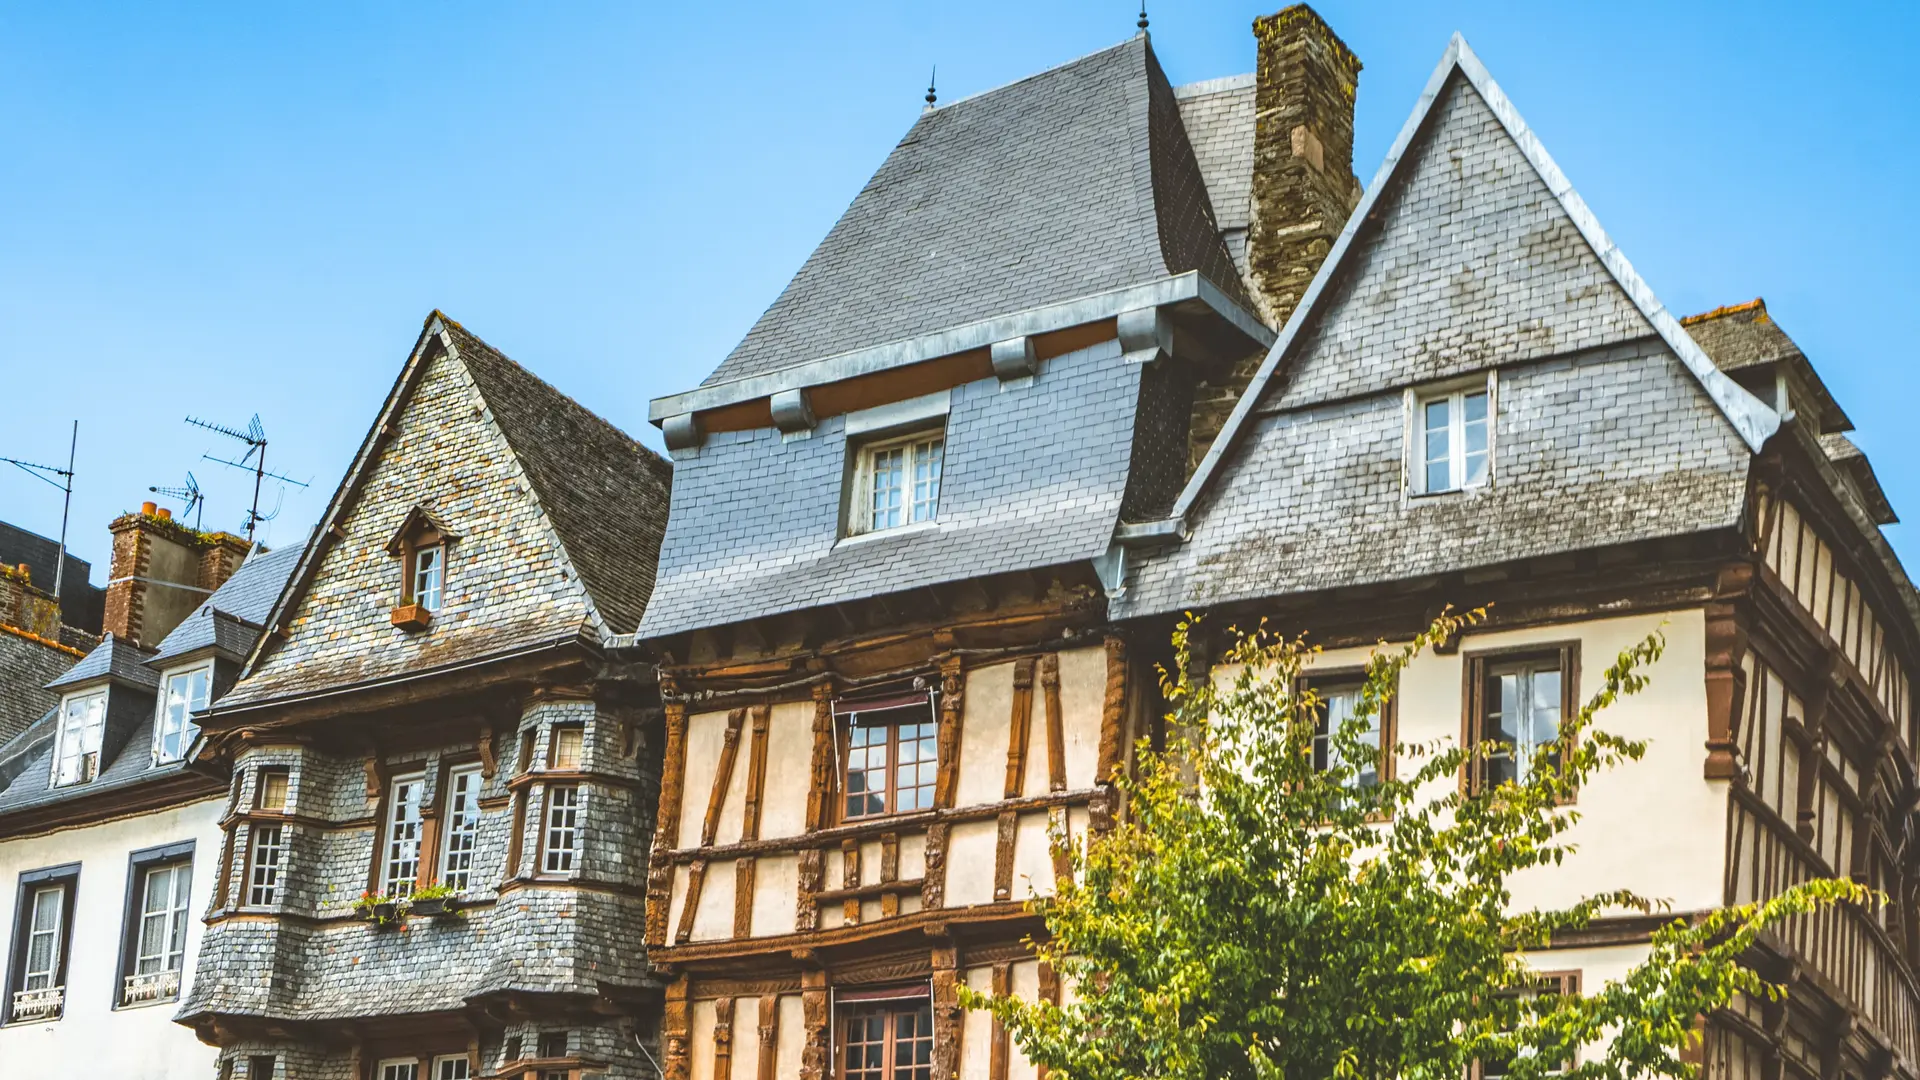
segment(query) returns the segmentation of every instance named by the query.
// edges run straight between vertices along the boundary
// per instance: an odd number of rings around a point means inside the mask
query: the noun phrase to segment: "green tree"
[[[1260,1078],[1458,1080],[1476,1059],[1521,1080],[1565,1069],[1570,1080],[1693,1075],[1682,1050],[1697,1039],[1696,1020],[1741,993],[1774,997],[1782,993],[1739,962],[1760,930],[1828,902],[1870,903],[1868,890],[1847,881],[1813,881],[1759,905],[1723,910],[1692,924],[1678,920],[1654,934],[1649,955],[1621,981],[1571,994],[1542,994],[1525,952],[1608,911],[1659,911],[1657,902],[1623,891],[1603,893],[1561,910],[1516,910],[1509,887],[1516,873],[1560,863],[1574,850],[1565,834],[1580,815],[1568,797],[1599,772],[1641,757],[1645,746],[1596,728],[1594,718],[1621,695],[1640,691],[1665,642],[1658,633],[1620,654],[1595,697],[1562,725],[1560,751],[1521,779],[1470,792],[1454,781],[1484,753],[1447,743],[1396,746],[1398,777],[1361,787],[1358,767],[1372,752],[1364,740],[1410,659],[1478,615],[1444,618],[1407,647],[1375,651],[1354,714],[1335,727],[1331,767],[1316,770],[1311,748],[1323,709],[1313,693],[1293,689],[1312,648],[1262,632],[1238,636],[1224,659],[1235,675],[1188,677],[1190,621],[1175,633],[1176,673],[1161,675],[1171,733],[1165,754],[1142,747],[1120,824],[1071,852],[1077,879],[1036,904],[1050,933],[1033,947],[1077,993],[1064,1005],[961,991],[964,1005],[992,1010],[1026,1054],[1061,1080]]]

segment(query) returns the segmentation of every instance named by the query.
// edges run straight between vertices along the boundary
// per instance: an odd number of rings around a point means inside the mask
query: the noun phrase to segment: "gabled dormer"
[[[416,505],[406,515],[385,549],[396,561],[398,587],[396,604],[390,616],[391,625],[410,631],[426,630],[446,600],[451,550],[460,537],[424,505]]]
[[[48,753],[46,783],[49,790],[94,783],[125,747],[134,728],[152,707],[159,679],[144,663],[152,654],[109,634],[90,654],[66,674],[46,686],[61,694]]]

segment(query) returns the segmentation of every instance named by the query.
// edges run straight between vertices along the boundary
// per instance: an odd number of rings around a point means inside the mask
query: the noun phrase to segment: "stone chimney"
[[[1285,324],[1359,201],[1362,186],[1352,172],[1355,94],[1361,63],[1312,8],[1299,3],[1253,22],[1257,51],[1253,172],[1246,258],[1249,284],[1261,317],[1277,331]],[[1196,392],[1191,432],[1192,464],[1199,462],[1264,357],[1256,353]]]
[[[172,521],[170,512],[146,501],[138,513],[125,514],[110,524],[113,540],[110,576],[105,601],[104,630],[127,642],[151,649],[236,571],[250,549],[245,539],[225,533],[202,533]]]

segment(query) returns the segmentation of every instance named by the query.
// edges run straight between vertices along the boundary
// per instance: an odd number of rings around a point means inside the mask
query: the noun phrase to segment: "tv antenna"
[[[249,543],[253,543],[257,524],[271,520],[278,512],[278,508],[271,514],[262,514],[259,508],[262,483],[266,477],[303,488],[309,484],[283,475],[266,471],[265,464],[268,440],[257,413],[243,430],[202,420],[189,415],[185,422],[246,444],[248,450],[236,461],[215,457],[210,454],[203,454],[204,459],[245,471],[253,471],[255,478],[254,491],[245,526]]]
[[[77,434],[78,420],[73,423],[68,466],[64,469],[30,462],[9,457],[0,457],[0,461],[12,464],[28,474],[63,491],[63,507],[61,528],[56,562],[53,595],[58,599],[62,594],[66,548],[65,542],[67,533],[73,485],[75,452],[77,448]]]
[[[178,487],[149,486],[149,491],[166,497],[183,500],[185,505],[181,515],[195,514],[195,530],[201,530],[201,518],[200,513],[204,505],[204,493],[200,488],[194,475],[189,471],[186,475],[185,485]]]

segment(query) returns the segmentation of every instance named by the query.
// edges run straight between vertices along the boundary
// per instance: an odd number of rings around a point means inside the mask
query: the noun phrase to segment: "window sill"
[[[1417,502],[1432,500],[1438,500],[1471,495],[1486,490],[1492,486],[1490,482],[1485,482],[1466,487],[1445,489],[1440,491],[1410,492],[1407,499]]]
[[[114,1006],[114,1011],[120,1012],[138,1010],[158,1006],[178,1004],[179,994],[166,997],[132,1002],[124,1002]]]
[[[390,621],[393,626],[411,632],[423,631],[428,628],[433,620],[433,612],[418,603],[408,603],[395,608],[390,612]]]
[[[937,530],[941,522],[935,520],[854,534],[843,537],[836,543],[835,548],[885,539],[919,534]]]

